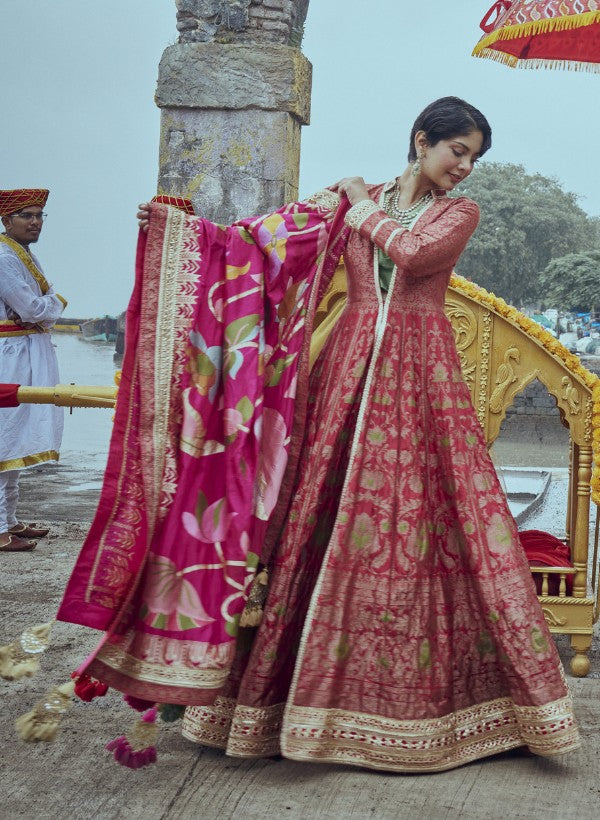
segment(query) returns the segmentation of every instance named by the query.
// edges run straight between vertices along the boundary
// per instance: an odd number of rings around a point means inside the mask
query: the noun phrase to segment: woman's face
[[[421,165],[421,174],[431,181],[436,187],[447,191],[451,190],[471,173],[481,150],[483,139],[481,131],[476,130],[464,135],[459,135],[448,140],[441,140],[433,146],[428,146],[426,140],[419,145],[419,135],[417,135],[417,148],[418,154],[422,154]]]

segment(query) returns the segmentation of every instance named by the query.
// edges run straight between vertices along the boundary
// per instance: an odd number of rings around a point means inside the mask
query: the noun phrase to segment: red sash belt
[[[18,336],[41,332],[41,330],[37,328],[28,328],[21,324],[12,320],[5,320],[0,320],[0,337]]]

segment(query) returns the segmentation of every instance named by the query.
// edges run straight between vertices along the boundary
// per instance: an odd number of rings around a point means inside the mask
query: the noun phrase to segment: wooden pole
[[[17,400],[23,404],[52,404],[65,407],[91,407],[114,408],[117,394],[119,388],[112,386],[64,384],[59,384],[49,387],[20,386],[17,393]]]

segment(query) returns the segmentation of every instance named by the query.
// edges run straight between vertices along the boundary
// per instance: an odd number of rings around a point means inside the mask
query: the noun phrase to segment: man
[[[46,281],[39,263],[30,250],[30,245],[38,240],[45,216],[42,210],[48,198],[48,189],[19,189],[15,190],[0,190],[0,210],[4,231],[0,236],[0,382],[25,385],[52,386],[59,381],[57,361],[49,330],[63,312],[66,302]],[[19,522],[16,517],[19,470],[58,459],[63,427],[63,409],[48,405],[26,405],[0,410],[0,553],[33,550],[38,542],[34,539],[46,536],[49,530]]]

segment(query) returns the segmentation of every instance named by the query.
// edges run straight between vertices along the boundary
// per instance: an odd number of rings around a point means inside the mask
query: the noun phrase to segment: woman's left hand
[[[140,229],[145,232],[148,231],[151,213],[151,207],[149,202],[143,202],[145,203],[140,203],[138,212],[137,213],[138,224]]]
[[[352,206],[360,201],[370,198],[368,192],[364,179],[356,176],[357,177],[348,177],[344,178],[330,188],[332,190],[339,193],[340,195],[345,194],[348,198]]]

